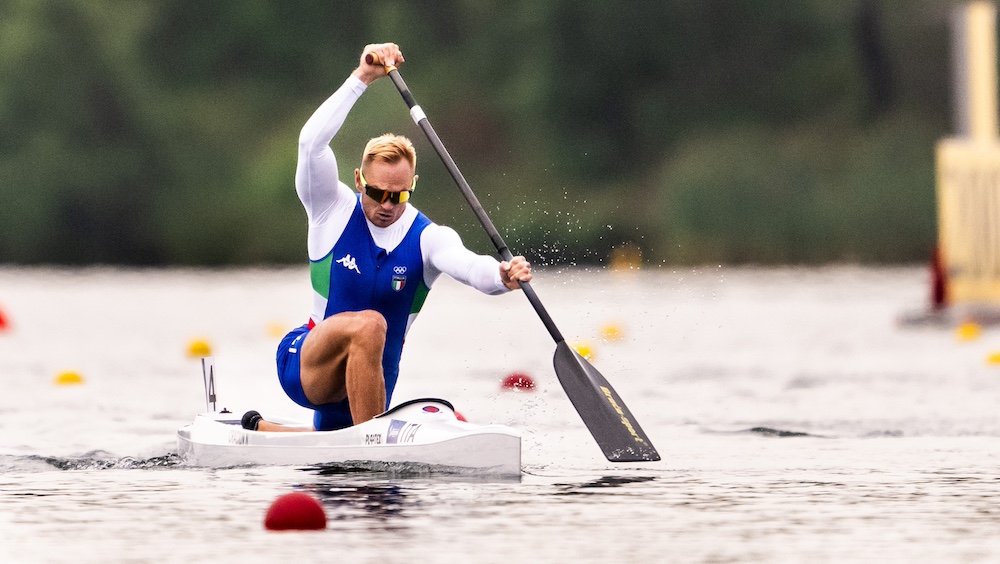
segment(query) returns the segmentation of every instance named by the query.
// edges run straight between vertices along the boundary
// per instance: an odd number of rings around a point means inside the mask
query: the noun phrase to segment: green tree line
[[[950,131],[948,3],[929,0],[709,0],[639,0],[621,3],[587,0],[377,2],[228,0],[3,0],[0,11],[0,262],[23,264],[229,265],[305,262],[305,216],[293,190],[297,132],[314,109],[347,78],[366,42],[395,41],[408,57],[400,71],[511,247],[542,264],[602,263],[620,246],[641,250],[645,261],[670,264],[739,263],[903,262],[925,260],[935,239],[933,148]],[[333,145],[343,172],[355,167],[366,138],[388,131],[408,135],[417,145],[421,183],[413,202],[436,221],[456,227],[470,246],[487,253],[490,245],[390,83],[379,80],[358,103]]]

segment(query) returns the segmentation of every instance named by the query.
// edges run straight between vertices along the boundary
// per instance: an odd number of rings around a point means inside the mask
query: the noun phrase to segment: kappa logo
[[[342,258],[335,261],[342,265],[349,270],[352,270],[361,275],[361,273],[356,263],[356,259],[349,254],[347,254]]]

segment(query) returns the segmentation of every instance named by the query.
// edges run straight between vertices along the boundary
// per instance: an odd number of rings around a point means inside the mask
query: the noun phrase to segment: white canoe
[[[451,404],[444,400],[427,398],[405,402],[367,422],[341,430],[316,432],[265,432],[244,430],[241,425],[241,413],[207,413],[196,416],[194,422],[178,430],[178,454],[187,464],[211,467],[229,467],[243,465],[316,465],[340,463],[376,463],[431,465],[492,475],[520,475],[520,431],[501,425],[478,425],[458,420]],[[309,427],[310,423],[267,419],[272,422]]]

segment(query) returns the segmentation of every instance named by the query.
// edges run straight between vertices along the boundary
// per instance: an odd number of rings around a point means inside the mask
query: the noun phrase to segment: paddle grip
[[[382,64],[379,57],[376,53],[372,52],[367,54],[365,58],[366,63],[372,65]],[[396,65],[385,65],[386,73],[390,72],[396,69]]]

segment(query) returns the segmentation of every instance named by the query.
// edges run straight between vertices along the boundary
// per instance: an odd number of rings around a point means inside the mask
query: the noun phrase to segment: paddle
[[[609,461],[622,462],[651,461],[661,460],[659,455],[620,397],[599,371],[568,345],[528,282],[519,282],[524,293],[557,345],[554,357],[555,372],[565,392]],[[387,73],[410,109],[411,118],[423,131],[492,241],[503,260],[509,261],[514,257],[431,125],[423,111],[417,104],[395,66],[385,65]],[[367,64],[381,64],[376,54],[372,53],[366,56]]]

